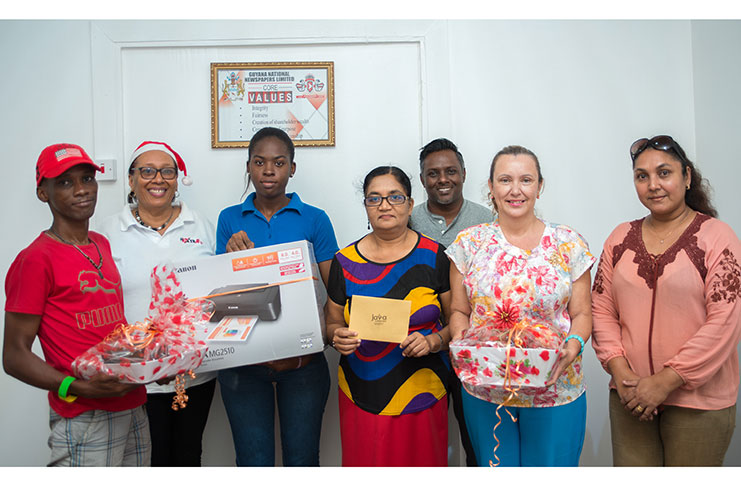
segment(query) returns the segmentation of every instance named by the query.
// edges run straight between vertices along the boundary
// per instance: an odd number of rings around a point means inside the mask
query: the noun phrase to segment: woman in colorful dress
[[[279,415],[283,466],[318,466],[321,425],[330,385],[329,369],[324,353],[318,353],[218,371],[218,378],[234,441],[237,466],[275,466],[274,418],[276,401]],[[332,223],[324,211],[301,201],[297,193],[286,193],[287,184],[296,171],[295,150],[292,140],[283,130],[268,126],[255,133],[250,142],[247,163],[248,185],[254,184],[254,191],[241,203],[222,210],[218,218],[216,254],[303,240],[311,241],[322,279],[326,286],[331,260],[338,248]]]
[[[410,179],[398,167],[377,167],[366,176],[363,187],[365,207],[372,232],[338,252],[332,262],[328,286],[327,319],[327,334],[333,345],[341,354],[339,373],[339,403],[343,466],[447,466],[448,420],[446,382],[450,367],[446,353],[449,334],[443,322],[450,300],[448,279],[449,262],[441,245],[407,227],[413,206]],[[348,329],[350,306],[355,295],[412,301],[408,335],[401,344],[358,339],[356,332]]]
[[[614,466],[721,466],[733,433],[739,380],[738,344],[741,333],[741,243],[730,226],[716,219],[717,213],[710,203],[706,183],[678,143],[668,135],[638,139],[631,147],[634,183],[639,200],[651,213],[646,217],[619,225],[605,242],[593,288],[594,348],[601,363],[611,376],[609,405]]]
[[[488,183],[497,218],[494,222],[475,226],[461,232],[446,251],[452,262],[450,276],[452,297],[450,325],[453,340],[475,334],[486,326],[507,330],[521,322],[547,329],[562,342],[558,359],[544,387],[520,388],[516,395],[501,386],[472,384],[464,381],[463,403],[469,431],[480,465],[529,466],[577,466],[584,440],[586,420],[586,401],[581,361],[581,355],[591,332],[590,269],[595,261],[582,237],[570,227],[543,221],[536,217],[534,207],[543,186],[543,179],[537,157],[527,148],[510,145],[501,150],[492,161]]]

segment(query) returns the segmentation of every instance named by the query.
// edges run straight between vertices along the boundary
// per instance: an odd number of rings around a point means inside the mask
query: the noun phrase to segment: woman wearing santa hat
[[[147,317],[151,294],[150,287],[150,274],[153,267],[164,261],[175,261],[213,255],[215,248],[215,231],[213,225],[178,199],[178,176],[182,172],[184,185],[191,185],[183,158],[165,142],[144,141],[133,152],[128,173],[130,190],[128,200],[121,212],[106,219],[98,230],[109,239],[113,256],[122,278],[125,314],[128,322],[142,321]],[[152,440],[152,466],[200,466],[202,437],[215,389],[215,373],[198,373],[195,380],[187,380],[188,407],[177,411],[173,410],[174,385],[147,385],[147,409]]]

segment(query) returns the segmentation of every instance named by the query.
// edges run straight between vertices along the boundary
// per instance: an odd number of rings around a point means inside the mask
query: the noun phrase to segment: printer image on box
[[[197,258],[173,263],[184,294],[192,298],[196,295],[206,303],[201,307],[211,316],[199,337],[207,343],[209,348],[197,372],[209,372],[322,352],[326,343],[326,332],[323,309],[326,293],[311,242],[297,241]]]
[[[224,317],[233,316],[257,316],[262,321],[276,321],[281,313],[281,302],[279,285],[267,287],[268,283],[251,283],[249,284],[233,284],[211,290],[208,295],[221,294],[227,295],[217,295],[209,299],[214,305],[214,312],[209,322],[220,322]],[[248,290],[256,287],[266,287],[253,290]]]

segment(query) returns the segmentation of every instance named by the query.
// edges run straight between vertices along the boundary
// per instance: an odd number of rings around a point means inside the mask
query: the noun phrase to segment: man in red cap
[[[71,373],[71,363],[79,355],[98,343],[118,325],[125,323],[120,277],[112,257],[109,243],[103,236],[88,230],[89,220],[94,213],[97,197],[96,171],[101,170],[80,146],[70,144],[56,144],[43,149],[36,166],[37,198],[48,205],[54,218],[51,227],[43,232],[17,256],[6,276],[5,336],[3,351],[3,367],[8,374],[26,383],[49,391],[51,465],[82,466],[149,465],[151,450],[147,417],[143,405],[146,400],[145,386],[119,383],[115,378],[101,373],[89,380],[76,379]],[[32,353],[32,346],[38,336],[45,360]]]

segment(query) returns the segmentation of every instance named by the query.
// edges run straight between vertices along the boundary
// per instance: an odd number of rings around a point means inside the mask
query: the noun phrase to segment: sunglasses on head
[[[688,162],[683,150],[676,141],[674,141],[672,137],[667,135],[659,135],[650,139],[646,138],[642,138],[635,141],[630,148],[630,154],[633,162],[638,156],[649,147],[658,150],[666,152],[673,150],[680,158],[684,164]]]

